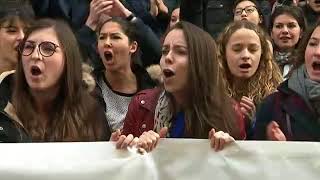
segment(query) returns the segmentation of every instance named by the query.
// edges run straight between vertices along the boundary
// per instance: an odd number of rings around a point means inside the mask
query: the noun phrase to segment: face
[[[310,39],[307,45],[305,52],[305,65],[310,78],[312,80],[320,83],[320,27],[318,26],[314,31],[312,34]]]
[[[178,9],[175,9],[172,13],[169,26],[170,28],[176,24],[178,21],[179,23],[179,20],[180,8],[176,8]]]
[[[241,1],[236,7],[234,13],[234,20],[236,21],[243,20],[247,20],[257,25],[261,22],[261,20],[258,12],[256,7],[254,3],[250,1]]]
[[[30,34],[23,48],[22,53],[22,63],[25,76],[28,84],[31,90],[36,91],[47,91],[51,89],[59,87],[59,81],[64,71],[64,67],[65,61],[64,53],[62,49],[56,34],[52,28],[37,30]]]
[[[231,73],[235,78],[240,79],[247,79],[253,76],[257,70],[259,65],[262,50],[259,36],[257,35],[255,31],[243,28],[241,28],[233,33],[230,38],[226,46],[226,58],[228,67]]]
[[[98,40],[98,48],[99,54],[101,58],[106,69],[106,70],[113,71],[118,71],[123,68],[130,67],[131,60],[131,56],[137,49],[137,44],[135,41],[131,43],[130,44],[129,39],[127,35],[123,32],[121,27],[118,23],[114,22],[106,22],[101,29]]]
[[[271,37],[273,40],[276,46],[281,50],[285,50],[290,49],[295,47],[299,40],[301,35],[302,30],[301,29],[297,21],[291,16],[286,14],[282,14],[282,15],[277,16],[274,21],[273,26],[271,33]]]
[[[320,13],[320,0],[309,0],[307,1],[309,5],[312,10],[318,13]]]
[[[173,93],[181,93],[185,91],[187,86],[188,72],[188,49],[186,41],[182,30],[178,29],[175,29],[168,33],[165,39],[162,50],[162,56],[160,61],[160,65],[163,73],[164,78],[164,86],[167,91]]]
[[[17,61],[17,54],[18,46],[21,41],[24,37],[24,34],[25,24],[19,20],[16,20],[12,23],[8,22],[8,21],[1,24],[0,27],[0,40],[1,38],[0,45],[0,56],[1,61],[10,61],[10,63],[16,63]]]

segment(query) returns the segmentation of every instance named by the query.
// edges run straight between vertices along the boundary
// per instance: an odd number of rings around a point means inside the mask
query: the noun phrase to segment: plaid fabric
[[[320,124],[317,120],[316,114],[311,110],[300,96],[288,88],[288,81],[284,81],[278,88],[279,91],[274,93],[269,96],[263,101],[258,109],[256,116],[256,122],[254,130],[254,139],[259,140],[266,140],[266,128],[268,124],[272,121],[276,121],[279,125],[281,129],[286,136],[288,140],[299,141],[320,141]]]

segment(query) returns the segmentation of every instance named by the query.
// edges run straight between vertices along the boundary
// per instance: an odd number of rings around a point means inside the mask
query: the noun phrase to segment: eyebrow
[[[319,38],[313,37],[311,37],[310,40],[320,41],[319,40]]]
[[[107,34],[114,35],[122,35],[122,33],[118,32],[106,33],[102,33],[104,32],[100,33],[100,35],[109,35]]]
[[[3,28],[17,28],[17,26],[13,25],[7,25],[3,26]]]
[[[241,43],[236,43],[231,45],[231,47],[240,47],[244,46],[253,47],[258,47],[262,46],[257,43],[252,43],[244,44],[240,42]]]
[[[179,44],[176,44],[172,46],[175,48],[186,48],[187,50],[187,46]],[[164,49],[165,48],[169,47],[169,45],[163,45]]]
[[[291,21],[287,23],[280,22],[276,22],[273,24],[297,24],[295,25],[299,24],[295,21]]]
[[[242,8],[238,7],[240,8],[235,8],[235,10],[241,10],[251,7],[258,9],[257,8],[255,5],[250,5],[248,6],[243,7],[245,8]]]

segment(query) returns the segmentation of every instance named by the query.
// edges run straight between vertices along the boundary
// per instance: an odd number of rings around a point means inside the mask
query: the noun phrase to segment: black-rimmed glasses
[[[48,41],[42,41],[38,46],[38,50],[43,57],[49,57],[53,55],[56,51],[56,48],[60,46]],[[31,55],[36,48],[36,42],[26,41],[21,50],[23,56],[27,56]]]
[[[240,16],[243,12],[244,11],[247,13],[245,14],[250,14],[256,11],[257,9],[257,7],[255,6],[248,6],[244,8],[239,8],[235,9],[234,13],[236,16]]]

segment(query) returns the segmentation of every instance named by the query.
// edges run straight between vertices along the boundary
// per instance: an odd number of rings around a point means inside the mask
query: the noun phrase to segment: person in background
[[[180,8],[177,8],[173,10],[171,16],[169,26],[169,28],[173,27],[176,23],[180,21]]]
[[[27,27],[31,24],[34,18],[34,13],[32,7],[27,3],[20,1],[0,1],[0,74],[6,71],[13,70],[15,69],[17,62],[17,57],[19,44],[22,40]]]
[[[243,20],[247,20],[257,25],[259,25],[264,28],[268,27],[267,26],[265,23],[264,17],[260,9],[259,8],[259,4],[254,0],[236,0],[233,7],[234,21]]]
[[[135,26],[126,20],[118,17],[113,17],[101,23],[98,27],[98,40],[97,48],[104,67],[103,69],[96,69],[93,71],[97,84],[95,94],[104,108],[104,109],[107,120],[112,132],[123,128],[123,121],[127,112],[129,103],[133,95],[144,89],[153,88],[156,84],[150,77],[145,69],[134,63],[138,49],[137,37],[135,31]]]
[[[271,17],[271,25],[269,29],[270,34],[273,42],[274,48],[274,57],[282,73],[283,77],[285,77],[289,71],[292,65],[290,60],[293,52],[297,46],[307,26],[302,10],[298,7],[294,6],[278,6],[274,11]]]
[[[293,141],[320,141],[320,58],[320,25],[319,23],[313,28],[304,34],[304,36],[299,46],[297,54],[294,57],[293,67],[287,80],[278,87],[278,91],[270,95],[262,102],[259,110],[256,115],[257,120],[254,133],[254,138],[258,140]]]
[[[219,34],[229,23],[233,21],[234,17],[233,11],[234,7],[235,0],[196,0],[198,1],[190,0],[182,0],[180,7],[181,10],[180,15],[180,19],[186,21],[190,22],[204,29],[212,35],[212,37],[217,38]],[[258,0],[259,7],[256,8],[261,10],[262,14],[266,19],[265,23],[268,24],[268,17],[270,16],[271,10],[270,6],[269,1],[265,0]]]
[[[306,0],[306,2],[304,6],[302,6],[302,8],[308,24],[310,26],[314,25],[319,21],[320,17],[320,1],[318,0]]]
[[[125,18],[135,24],[138,29],[139,42],[141,51],[139,61],[145,68],[153,64],[158,64],[161,55],[160,40],[148,26],[143,23],[140,18],[138,18],[128,9],[131,9],[126,1],[114,0],[83,0],[79,1],[71,0],[31,0],[34,9],[37,17],[47,17],[57,19],[62,19],[70,24],[74,31],[77,39],[79,43],[84,61],[96,68],[103,68],[103,65],[96,50],[97,41],[96,34],[96,29],[100,21],[100,17],[111,16],[119,16]]]
[[[227,96],[221,72],[219,69],[216,51],[216,46],[214,41],[209,34],[196,26],[186,22],[181,21],[172,27],[165,37],[162,49],[162,57],[160,61],[164,84],[164,88],[157,88],[141,91],[133,98],[129,106],[124,124],[123,135],[132,134],[145,142],[149,142],[141,145],[147,149],[152,150],[156,145],[160,137],[185,138],[209,138],[213,148],[220,151],[227,144],[237,139],[243,139],[246,137],[244,129],[244,120],[237,103]]]

